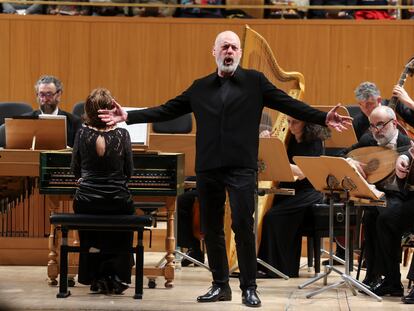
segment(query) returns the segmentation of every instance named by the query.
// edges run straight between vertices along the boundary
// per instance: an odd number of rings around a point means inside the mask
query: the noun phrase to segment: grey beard
[[[219,64],[219,71],[220,71],[224,73],[232,73],[236,70],[239,63],[240,62],[233,62],[233,64],[228,66],[223,64],[224,63]]]
[[[391,141],[392,137],[391,138],[384,136],[386,137],[375,137],[375,138],[380,146],[385,146]]]

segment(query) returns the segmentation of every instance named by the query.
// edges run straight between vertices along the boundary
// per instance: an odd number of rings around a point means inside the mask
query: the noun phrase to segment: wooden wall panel
[[[10,99],[10,95],[9,91],[10,87],[9,73],[11,69],[10,58],[10,50],[9,46],[10,38],[9,34],[10,34],[9,22],[6,20],[0,20],[0,62],[0,89],[1,87],[0,96],[0,101],[7,101]]]
[[[78,100],[79,94],[83,94],[89,90],[89,76],[88,72],[89,60],[89,30],[89,25],[66,19],[58,20],[47,20],[15,19],[10,25],[12,37],[10,44],[12,69],[10,73],[10,97],[16,100],[26,101],[37,107],[35,95],[33,86],[41,75],[48,74],[57,76],[63,83],[64,90],[62,98],[62,109],[71,111],[74,101]]]
[[[102,86],[110,89],[119,102],[126,106],[154,106],[167,99],[166,89],[168,89],[170,42],[169,31],[169,25],[165,23],[123,23],[96,22],[91,25],[91,88]]]
[[[382,90],[384,97],[389,97],[392,87],[396,83],[405,63],[414,52],[414,21],[343,21],[277,20],[175,19],[171,18],[133,19],[110,17],[69,17],[0,15],[0,37],[2,44],[0,55],[4,61],[0,64],[2,72],[0,90],[2,100],[28,101],[36,108],[33,85],[39,76],[46,73],[57,75],[63,81],[65,89],[61,108],[71,111],[73,103],[84,99],[93,88],[100,86],[109,88],[121,104],[131,106],[152,106],[157,105],[185,90],[193,80],[215,71],[215,61],[211,54],[213,42],[218,32],[229,29],[243,36],[243,27],[246,22],[266,38],[279,63],[285,70],[303,72],[306,83],[305,101],[314,105],[328,105],[340,102],[347,104],[354,103],[353,90],[363,80],[375,81]],[[405,84],[408,91],[414,95],[414,83],[410,80]]]
[[[332,85],[332,98],[347,103],[355,103],[353,91],[362,81],[371,81],[376,83],[380,89],[383,97],[390,98],[393,85],[397,83],[400,75],[404,66],[408,60],[414,53],[413,39],[414,35],[412,27],[399,26],[391,24],[381,25],[378,24],[374,26],[370,25],[358,25],[351,27],[336,26],[332,27],[330,76],[334,82]],[[407,82],[406,87],[409,92],[414,95],[413,90],[414,82]]]

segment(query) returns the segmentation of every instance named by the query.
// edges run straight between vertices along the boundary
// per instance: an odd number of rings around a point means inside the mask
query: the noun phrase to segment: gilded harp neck
[[[280,67],[267,41],[258,33],[246,25],[245,28],[242,46],[243,51],[241,63],[242,68],[253,69],[263,72],[270,81],[279,88],[284,90],[287,93],[294,98],[301,100],[304,97],[305,83],[304,77],[301,73],[292,71],[291,72],[285,71]],[[288,132],[286,115],[273,111],[269,109],[265,112],[270,115],[273,120],[273,132],[272,136],[276,136],[286,144],[289,136]]]

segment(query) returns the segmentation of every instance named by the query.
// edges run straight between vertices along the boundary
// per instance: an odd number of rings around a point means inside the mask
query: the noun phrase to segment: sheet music
[[[127,125],[126,122],[125,122],[118,123],[118,126],[127,129],[130,135],[132,144],[137,144],[145,146],[149,145],[148,144],[148,123],[133,124]],[[123,107],[124,111],[137,110],[146,109],[146,107],[142,108],[143,107]]]

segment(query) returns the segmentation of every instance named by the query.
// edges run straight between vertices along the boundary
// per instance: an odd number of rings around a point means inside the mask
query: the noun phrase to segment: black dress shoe
[[[231,301],[232,298],[232,294],[230,286],[228,284],[224,285],[221,287],[217,285],[213,284],[213,285],[206,294],[197,297],[197,301],[200,302],[206,302],[227,301]]]
[[[362,282],[363,284],[367,286],[370,291],[373,291],[375,287],[377,287],[382,281],[381,277],[368,277],[366,276]],[[358,292],[368,295],[367,294],[366,292],[362,290],[358,290]]]
[[[255,288],[249,288],[247,289],[242,291],[242,303],[247,306],[250,307],[260,307],[261,305],[261,301],[257,294],[257,292]]]
[[[90,287],[90,291],[95,292],[99,292],[100,290],[99,286],[98,281],[94,280],[91,283]]]
[[[195,249],[193,250],[191,249],[185,254],[193,258],[202,263],[204,263],[204,261],[205,257],[203,252],[199,249]],[[192,264],[193,264],[193,262],[185,258],[183,258],[181,262],[181,266],[184,267],[186,267]]]
[[[119,280],[115,280],[115,278],[112,282],[113,293],[117,295],[121,295],[124,291],[128,289],[129,287],[128,285],[123,283]]]
[[[385,296],[402,297],[404,293],[404,289],[402,284],[395,284],[389,283],[385,278],[381,283],[376,286],[373,290],[374,293],[379,296]]]
[[[382,278],[380,277],[368,277],[366,276],[362,282],[363,284],[367,286],[371,289],[373,289],[382,282]]]
[[[403,303],[408,304],[414,304],[414,287],[412,287],[409,293],[401,299]]]

